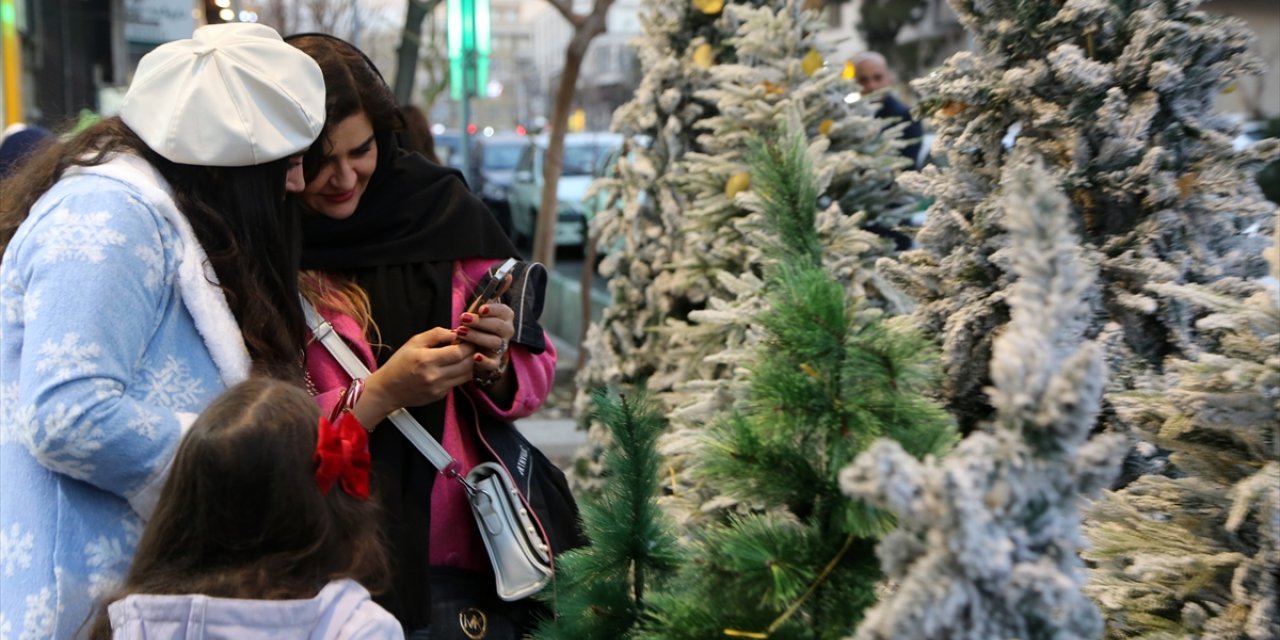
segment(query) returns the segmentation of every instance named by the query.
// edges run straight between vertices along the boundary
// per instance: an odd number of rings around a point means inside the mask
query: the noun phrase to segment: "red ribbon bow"
[[[327,419],[321,416],[315,456],[316,467],[315,474],[316,484],[325,495],[336,481],[346,493],[360,499],[367,499],[369,495],[369,478],[371,466],[371,458],[368,448],[368,434],[350,411],[343,411],[334,425]]]

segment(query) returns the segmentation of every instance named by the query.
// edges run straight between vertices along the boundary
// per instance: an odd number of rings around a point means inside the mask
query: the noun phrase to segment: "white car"
[[[594,177],[593,173],[603,157],[622,142],[622,135],[608,133],[566,133],[561,176],[557,186],[558,209],[555,230],[555,246],[581,247],[584,243],[586,222],[584,196]],[[516,166],[512,183],[507,195],[511,213],[511,236],[518,245],[531,242],[536,229],[537,217],[542,197],[544,159],[549,139],[545,134],[529,140]]]

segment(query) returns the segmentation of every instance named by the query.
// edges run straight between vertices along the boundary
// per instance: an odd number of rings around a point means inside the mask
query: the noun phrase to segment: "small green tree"
[[[618,639],[626,637],[645,613],[645,596],[672,571],[676,558],[671,525],[665,522],[654,499],[658,491],[660,459],[654,445],[666,422],[642,394],[625,397],[611,397],[599,392],[595,397],[595,418],[609,428],[614,446],[603,454],[603,469],[607,481],[600,492],[581,504],[584,528],[591,545],[565,553],[558,558],[556,589],[544,595],[556,617],[543,623],[534,634],[540,640]]]
[[[709,424],[693,454],[691,474],[734,500],[737,507],[726,520],[693,530],[677,575],[649,600],[652,615],[638,638],[701,639],[726,636],[821,639],[841,638],[853,630],[864,609],[874,602],[879,573],[871,550],[875,540],[892,522],[888,515],[841,495],[836,474],[877,437],[890,437],[916,456],[943,453],[955,437],[950,417],[924,395],[933,380],[933,353],[919,336],[887,322],[856,293],[850,293],[826,266],[816,223],[818,188],[803,130],[788,127],[774,144],[752,143],[748,154],[754,202],[774,240],[766,250],[766,308],[756,319],[762,342],[749,363],[747,395]]]
[[[894,180],[907,161],[899,154],[901,126],[886,130],[867,101],[845,102],[858,85],[840,75],[842,65],[832,65],[820,35],[825,23],[800,0],[645,0],[644,35],[636,44],[645,74],[633,100],[615,111],[613,127],[630,139],[611,174],[594,185],[610,194],[610,205],[595,215],[590,225],[593,242],[607,252],[599,271],[608,279],[611,302],[588,331],[582,351],[591,354],[578,375],[580,415],[587,413],[588,389],[643,383],[669,412],[670,431],[697,435],[708,416],[724,409],[741,387],[737,360],[750,355],[756,342],[745,323],[762,305],[765,233],[749,197],[754,188],[745,158],[748,138],[771,134],[780,122],[796,117],[808,138],[821,206],[816,203],[824,258],[849,289],[866,288],[878,297],[886,287],[868,265],[893,245],[861,227],[871,221],[890,228],[911,214]],[[591,428],[589,459],[606,445],[602,428]],[[664,445],[680,483],[688,482],[680,456]],[[594,481],[595,467],[583,464],[583,481]],[[704,501],[690,497],[691,509],[699,509]]]

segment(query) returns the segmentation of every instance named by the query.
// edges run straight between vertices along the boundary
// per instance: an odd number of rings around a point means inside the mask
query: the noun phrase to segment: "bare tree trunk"
[[[263,6],[261,22],[276,29],[283,36],[287,36],[297,32],[300,19],[300,7],[299,3],[286,0],[269,0]]]
[[[590,231],[590,224],[584,232],[584,251],[580,282],[581,296],[580,300],[581,308],[581,320],[577,346],[578,350],[578,356],[574,371],[581,371],[586,362],[587,356],[585,348],[587,335],[592,319],[593,300],[591,295],[596,271],[595,264],[597,253],[597,236]]]
[[[450,88],[450,68],[447,52],[441,42],[443,36],[439,31],[434,12],[429,12],[426,17],[425,31],[426,35],[425,45],[426,55],[419,58],[419,67],[426,71],[428,77],[425,85],[420,92],[423,110],[429,113],[440,96],[448,92]],[[441,0],[433,0],[437,5]]]
[[[425,17],[434,10],[441,0],[408,0],[405,23],[398,52],[394,92],[397,102],[401,104],[411,104],[415,79],[418,70],[422,28]]]
[[[550,138],[543,165],[544,185],[535,228],[533,258],[553,270],[555,254],[554,232],[558,214],[557,188],[562,169],[564,142],[570,107],[583,59],[592,40],[606,30],[605,15],[614,0],[596,0],[591,14],[587,16],[574,16],[566,0],[553,0],[552,4],[574,25],[574,33],[566,50],[565,62],[553,107]]]
[[[536,222],[534,238],[534,260],[544,264],[550,269],[554,267],[555,249],[554,234],[558,213],[557,187],[562,170],[565,131],[567,127],[568,115],[584,55],[583,48],[578,46],[580,39],[576,34],[566,51],[565,63],[555,98],[550,126],[550,137],[543,164],[544,185]]]

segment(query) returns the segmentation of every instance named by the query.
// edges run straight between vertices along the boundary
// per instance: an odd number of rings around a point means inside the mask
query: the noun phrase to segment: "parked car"
[[[434,140],[436,155],[444,165],[459,168],[461,144],[461,135],[457,132],[443,132],[445,133],[434,134]]]
[[[513,134],[498,134],[493,136],[480,138],[477,145],[478,167],[475,178],[478,194],[498,220],[506,233],[511,234],[511,217],[508,199],[517,165],[522,153],[528,142],[526,137]]]
[[[436,154],[442,164],[458,169],[462,169],[461,158],[462,133],[455,131],[447,131],[442,133],[434,135]],[[476,140],[476,136],[472,136],[472,143],[471,147],[472,153],[471,163],[473,170],[471,175],[476,176],[475,169],[478,165],[478,144]]]
[[[557,186],[558,209],[555,230],[555,246],[581,247],[585,239],[586,208],[583,198],[602,159],[622,142],[622,136],[610,133],[566,133],[561,177]],[[545,134],[528,140],[517,163],[508,197],[512,221],[511,236],[517,244],[533,238],[543,190],[543,173],[544,159],[549,140]]]

